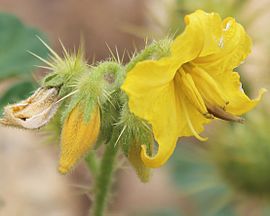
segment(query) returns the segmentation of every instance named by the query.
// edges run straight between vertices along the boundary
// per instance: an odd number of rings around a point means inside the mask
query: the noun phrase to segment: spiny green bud
[[[46,69],[48,69],[52,72],[43,78],[41,85],[45,87],[56,87],[61,88],[59,94],[61,97],[73,91],[73,86],[75,81],[84,73],[88,70],[88,66],[85,59],[83,43],[80,47],[76,53],[68,53],[65,47],[61,43],[63,50],[63,57],[61,57],[51,48],[43,41],[40,39],[42,43],[46,46],[51,53],[50,59],[46,60],[34,54],[38,58],[48,66],[39,66]]]

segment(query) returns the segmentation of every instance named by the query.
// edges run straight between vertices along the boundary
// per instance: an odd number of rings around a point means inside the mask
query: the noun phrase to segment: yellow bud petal
[[[81,106],[77,105],[71,112],[65,121],[62,131],[61,138],[61,152],[59,166],[59,172],[64,174],[68,173],[78,160],[84,156],[91,148],[96,141],[99,133],[100,127],[100,113],[98,105],[91,115],[91,119],[87,122],[84,121],[83,116],[83,110]]]

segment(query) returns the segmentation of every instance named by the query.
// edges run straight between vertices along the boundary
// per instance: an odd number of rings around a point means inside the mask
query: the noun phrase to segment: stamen
[[[212,106],[206,103],[208,111],[216,117],[220,119],[227,120],[225,121],[230,121],[234,122],[241,123],[243,124],[245,120],[244,118],[236,116],[232,114],[225,111],[225,110],[218,106],[213,106],[212,104]]]
[[[186,96],[187,99],[195,106],[198,111],[206,117],[209,118],[207,117],[211,118],[211,117],[207,111],[205,104],[201,95],[196,87],[191,75],[188,73],[186,73],[181,67],[177,73],[175,77],[175,78],[179,84],[180,82],[183,86],[182,90]]]
[[[199,88],[202,95],[203,95],[204,101],[207,101],[218,105],[225,108],[228,103],[229,103],[224,96],[223,92],[220,89],[216,82],[207,72],[202,69],[198,67],[194,67],[193,70],[192,76],[194,79],[196,83],[196,84]]]
[[[198,140],[203,141],[205,141],[209,138],[202,137],[197,133],[193,126],[187,110],[184,100],[179,99],[181,100],[180,101],[184,114],[185,117],[187,121],[188,125],[188,126],[190,129],[192,133]]]

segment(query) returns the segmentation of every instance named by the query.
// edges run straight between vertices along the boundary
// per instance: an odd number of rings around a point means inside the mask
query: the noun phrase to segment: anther
[[[240,123],[244,123],[245,119],[241,117],[237,116],[234,115],[228,112],[227,112],[222,108],[218,106],[206,104],[208,112],[214,116],[218,118],[223,120],[235,122]]]

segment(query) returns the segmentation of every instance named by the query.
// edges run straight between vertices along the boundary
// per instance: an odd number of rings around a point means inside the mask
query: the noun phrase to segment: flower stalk
[[[94,198],[93,207],[92,207],[89,215],[96,216],[103,216],[106,210],[108,202],[108,198],[110,194],[110,189],[112,184],[113,174],[115,170],[115,160],[117,155],[118,149],[118,145],[114,145],[114,142],[109,142],[106,146],[106,148],[103,157],[101,161],[99,172],[96,179],[95,186],[95,193]]]
[[[93,176],[94,180],[96,180],[99,169],[99,161],[97,159],[96,155],[94,151],[92,151],[86,156],[85,161],[87,166],[92,175],[92,178]]]

